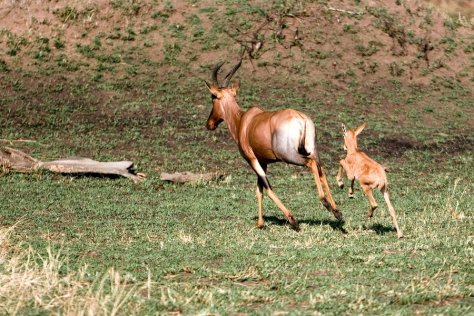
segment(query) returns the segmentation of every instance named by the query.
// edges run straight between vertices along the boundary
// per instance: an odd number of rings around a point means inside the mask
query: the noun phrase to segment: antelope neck
[[[233,97],[229,96],[225,96],[222,100],[222,106],[224,110],[224,120],[227,125],[233,139],[238,143],[238,132],[240,125],[242,115],[244,112],[237,103]]]
[[[357,144],[352,144],[348,145],[346,142],[347,153],[349,154],[354,153],[358,151],[358,147]]]

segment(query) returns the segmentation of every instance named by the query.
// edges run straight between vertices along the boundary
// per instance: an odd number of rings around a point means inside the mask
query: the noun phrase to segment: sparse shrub
[[[389,68],[390,74],[395,77],[399,77],[400,76],[404,73],[404,69],[397,63],[396,62],[392,62],[391,64],[390,62]]]
[[[452,31],[454,31],[461,26],[461,24],[459,20],[455,18],[451,17],[447,17],[444,21],[443,24],[446,28]]]
[[[49,46],[49,38],[40,36],[36,39],[37,49],[33,51],[32,52],[31,54],[36,60],[43,61],[49,60],[49,54],[51,50]]]
[[[426,28],[425,25],[427,26],[431,26],[433,24],[432,15],[432,8],[428,7],[426,8],[425,9],[425,15],[424,15],[422,24],[419,26],[422,28]]]
[[[371,56],[377,52],[378,52],[381,47],[383,47],[383,44],[379,42],[375,41],[369,41],[368,45],[367,46],[360,44],[356,45],[356,49],[358,54],[362,56]]]
[[[21,47],[23,46],[27,46],[28,45],[28,41],[25,37],[21,36],[17,36],[9,32],[7,34],[7,45],[8,49],[6,53],[10,56],[15,56],[21,51]]]
[[[152,25],[143,27],[140,31],[140,34],[144,35],[156,30],[158,30],[158,25],[154,24]]]
[[[92,16],[96,10],[96,8],[94,7],[88,6],[82,10],[78,10],[78,9],[69,5],[64,6],[66,7],[55,9],[52,13],[63,23],[72,23],[81,19],[84,19]]]
[[[376,18],[375,26],[380,29],[387,34],[397,42],[404,51],[405,49],[405,45],[407,41],[405,27],[397,22],[396,17],[392,16],[385,8],[373,7],[368,7],[367,12]]]
[[[470,43],[465,46],[464,51],[466,53],[473,53],[474,51],[474,41],[473,39]]]
[[[446,53],[450,53],[454,52],[457,47],[457,43],[456,42],[452,37],[446,37],[448,36],[444,37],[440,40],[440,44],[446,45],[445,46],[444,50]]]
[[[7,64],[4,60],[0,58],[0,70],[1,72],[5,72],[5,73],[10,71],[10,70]]]
[[[176,43],[171,43],[173,44],[166,44],[164,48],[164,57],[165,61],[172,62],[176,61],[182,49],[180,45]]]
[[[122,37],[122,40],[127,41],[134,41],[136,36],[136,35],[135,31],[131,28],[130,27],[126,29],[126,35]]]
[[[102,46],[101,41],[99,36],[96,36],[90,45],[83,45],[79,43],[76,44],[76,51],[88,58],[92,58],[96,57],[96,52],[99,51]]]
[[[78,19],[79,15],[79,11],[74,7],[67,5],[66,7],[60,8],[53,11],[53,14],[56,15],[61,22],[66,23],[70,21],[74,21]]]
[[[200,25],[201,23],[201,19],[196,15],[194,14],[186,18],[186,22],[191,25]]]
[[[59,38],[55,38],[53,44],[56,49],[63,49],[65,47],[65,43],[60,39]]]
[[[116,68],[113,65],[104,63],[105,62],[99,62],[97,67],[97,71],[99,72],[112,71]]]
[[[114,54],[101,54],[97,55],[97,57],[98,61],[108,63],[120,63],[122,59],[120,54],[116,53],[112,53]]]
[[[185,29],[183,25],[178,23],[173,24],[169,25],[168,29],[173,37],[184,39],[185,38],[184,29]]]
[[[346,33],[355,34],[359,32],[360,30],[359,26],[355,25],[345,24],[343,26],[343,31]]]
[[[162,22],[164,23],[168,20],[170,15],[168,13],[160,11],[156,12],[155,12],[150,16],[154,19],[158,19]]]
[[[88,58],[94,58],[95,56],[95,49],[90,45],[82,45],[79,43],[76,44],[76,49],[79,53]]]
[[[59,67],[66,69],[67,71],[71,71],[71,72],[79,70],[79,64],[68,59],[68,57],[64,54],[60,54],[56,60]]]
[[[120,28],[116,27],[107,35],[107,39],[111,39],[113,40],[120,39],[122,36],[120,30]]]
[[[313,51],[309,52],[310,57],[323,60],[328,58],[330,54],[331,53],[323,51],[317,50],[315,51]]]
[[[138,15],[141,9],[143,4],[139,1],[133,0],[110,0],[110,3],[114,9],[118,9],[121,10],[124,15],[130,16],[134,16]]]
[[[148,40],[145,40],[143,44],[145,48],[146,47],[153,47],[155,45],[155,41],[150,39],[146,39]]]
[[[379,67],[377,62],[371,62],[369,65],[369,72],[372,73],[376,73],[376,72],[378,68]]]

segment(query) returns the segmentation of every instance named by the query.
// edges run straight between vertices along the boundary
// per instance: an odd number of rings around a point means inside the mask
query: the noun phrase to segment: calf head
[[[365,128],[367,124],[365,122],[354,130],[347,129],[347,127],[343,124],[342,123],[342,127],[344,142],[344,149],[349,152],[350,152],[354,151],[358,149],[357,141],[357,137],[360,132]]]

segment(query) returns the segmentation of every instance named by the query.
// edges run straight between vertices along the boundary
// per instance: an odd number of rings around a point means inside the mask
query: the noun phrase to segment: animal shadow
[[[304,219],[299,221],[300,224],[304,223],[310,225],[328,225],[334,230],[340,231],[341,233],[346,234],[348,233],[344,227],[345,221],[343,220],[326,220],[328,219],[322,220]],[[264,216],[264,221],[271,224],[276,225],[283,226],[288,225],[288,221],[285,219],[274,216]],[[255,220],[258,218],[256,217],[253,219]]]
[[[364,224],[363,228],[368,230],[372,230],[378,235],[383,235],[387,233],[391,233],[396,232],[396,229],[394,227],[390,226],[383,225],[379,223],[375,223],[377,224],[372,224],[368,226],[365,226]]]

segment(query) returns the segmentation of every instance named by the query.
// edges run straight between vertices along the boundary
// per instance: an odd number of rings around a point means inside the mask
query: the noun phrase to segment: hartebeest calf
[[[349,189],[349,197],[353,198],[353,191],[354,181],[358,180],[362,189],[366,195],[371,205],[368,212],[368,217],[372,218],[374,211],[378,206],[373,196],[372,189],[377,188],[382,192],[394,224],[398,238],[404,237],[399,227],[394,209],[390,201],[388,190],[388,183],[384,167],[379,164],[358,148],[357,141],[357,136],[366,126],[366,122],[354,130],[348,130],[344,124],[342,124],[344,143],[344,147],[347,152],[345,159],[340,160],[338,173],[336,179],[340,188],[343,188],[343,180],[342,182],[343,171],[345,171],[348,178],[351,182]]]
[[[215,130],[223,120],[227,125],[230,133],[237,144],[241,154],[257,175],[257,188],[258,214],[257,227],[264,227],[262,199],[264,187],[267,194],[284,214],[293,229],[299,230],[298,222],[290,210],[286,208],[274,192],[266,176],[267,164],[282,161],[293,165],[307,166],[313,173],[319,196],[324,206],[333,213],[337,219],[342,219],[342,214],[337,208],[330,192],[326,177],[321,166],[315,140],[315,128],[311,119],[301,112],[290,109],[271,112],[265,111],[259,107],[252,107],[247,111],[243,111],[237,103],[236,98],[239,85],[229,85],[230,80],[242,63],[238,62],[229,72],[219,85],[217,74],[223,63],[215,65],[212,71],[213,84],[205,83],[212,95],[212,109],[206,125],[208,130]]]

